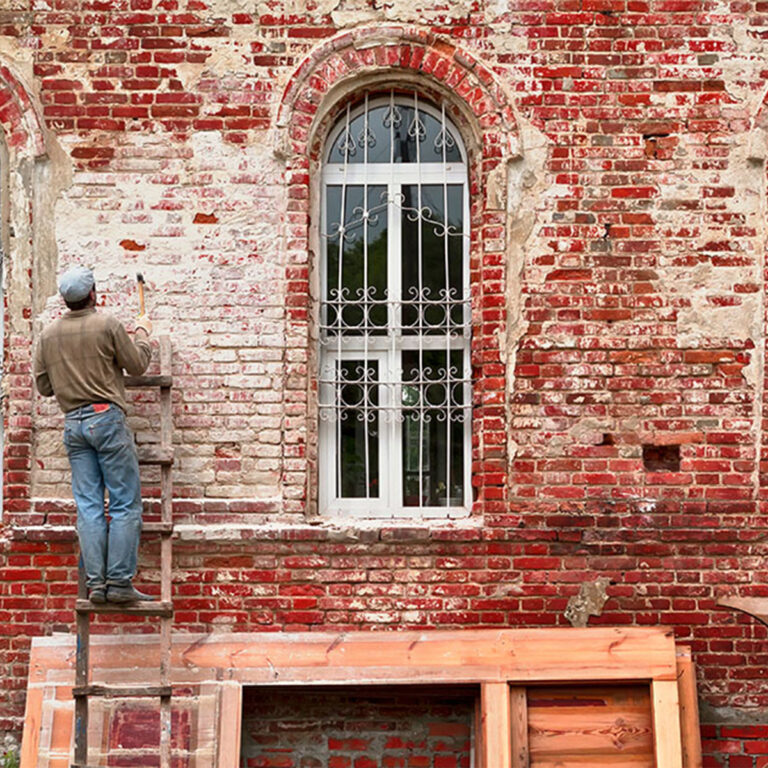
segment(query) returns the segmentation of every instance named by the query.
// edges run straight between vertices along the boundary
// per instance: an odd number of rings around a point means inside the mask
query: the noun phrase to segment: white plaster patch
[[[752,340],[759,344],[760,334],[761,303],[758,297],[751,295],[743,298],[739,306],[716,307],[706,298],[710,291],[700,290],[688,294],[692,305],[679,311],[678,316],[678,346],[682,348],[696,348],[704,346],[714,339]],[[752,387],[758,382],[757,357],[753,355],[751,363],[743,369],[743,376]]]
[[[286,0],[281,5],[281,12],[285,15],[307,14],[311,18],[317,20],[329,14],[339,6],[341,0]],[[265,2],[258,2],[256,11],[258,15],[271,15],[275,13],[274,3],[267,1]],[[227,0],[217,0],[217,4],[232,4]]]
[[[711,343],[713,339],[753,340],[757,346],[760,342],[762,309],[760,297],[756,294],[742,295],[740,304],[735,306],[716,306],[709,300],[713,294],[730,292],[734,283],[748,280],[741,268],[716,268],[708,264],[701,264],[689,273],[677,274],[674,292],[688,297],[691,306],[679,309],[677,321],[677,343],[680,348],[698,348]],[[750,363],[743,370],[744,379],[752,386],[757,385],[759,364],[758,355],[752,355]]]
[[[207,6],[210,14],[217,17],[230,17],[232,14],[240,12],[249,13],[254,11],[254,4],[253,0],[207,0]],[[267,5],[264,3],[260,3],[260,6]],[[273,12],[268,9],[267,13]],[[260,7],[258,12],[262,12]]]
[[[488,21],[492,21],[510,12],[510,0],[488,0],[485,11],[486,18]]]
[[[698,181],[702,188],[709,186],[724,188],[734,187],[735,193],[730,210],[743,216],[745,228],[754,229],[757,235],[739,237],[729,241],[730,253],[752,259],[753,266],[723,267],[704,262],[691,269],[669,268],[660,270],[660,280],[672,297],[684,297],[690,305],[679,308],[677,317],[678,343],[679,348],[695,348],[711,344],[713,340],[752,340],[758,349],[761,343],[762,303],[759,293],[734,294],[734,285],[746,283],[761,284],[762,237],[761,208],[763,194],[762,167],[749,162],[749,133],[734,135],[728,168],[703,174]],[[671,239],[665,249],[665,258],[670,259],[682,255],[683,249],[693,248],[706,254],[712,243],[722,245],[723,229],[716,226],[700,226],[708,220],[675,211],[660,211],[656,214],[659,226],[666,225],[675,228],[696,227],[690,242],[681,237],[674,251],[675,238]],[[666,177],[662,173],[659,177],[659,198],[672,200],[690,195],[690,180],[675,176]],[[757,385],[760,363],[758,354],[752,354],[750,364],[742,370],[745,380],[752,386]],[[680,135],[679,153],[695,155],[698,149],[696,136]],[[735,297],[739,300],[737,304],[721,306],[714,299]]]
[[[331,12],[331,19],[336,26],[342,28],[365,24],[384,20],[384,15],[381,10],[368,8],[352,8],[354,9],[335,10]]]
[[[433,7],[428,10],[420,3],[415,3],[411,0],[385,0],[381,3],[386,19],[392,21],[409,21],[413,22],[426,21],[427,17],[438,16],[443,16],[447,19],[454,20],[466,18],[470,15],[474,3],[467,0],[450,0],[437,9]]]
[[[34,51],[28,47],[24,47],[19,43],[18,39],[13,37],[0,35],[0,60],[21,76],[21,79],[27,82],[34,82],[33,64],[34,66],[33,55]]]
[[[230,75],[242,76],[249,71],[249,64],[250,53],[246,41],[230,38],[214,38],[208,44],[211,50],[205,63],[191,63],[183,62],[176,65],[176,72],[186,91],[194,91],[197,87],[199,81],[204,74],[221,76]]]
[[[754,84],[760,80],[759,73],[764,67],[768,51],[768,43],[755,27],[749,14],[742,15],[734,14],[728,0],[719,0],[702,15],[701,22],[707,26],[709,39],[725,42],[724,52],[717,55],[716,60],[712,65],[714,71],[720,71],[725,84],[726,91],[752,115],[756,113],[765,95],[765,91],[754,89]]]
[[[336,0],[335,7],[331,12],[332,19],[337,26],[344,27],[354,26],[378,21],[427,23],[437,18],[452,21],[467,18],[473,10],[474,3],[469,0],[453,0],[435,5],[411,0],[375,0],[373,4],[366,0]]]
[[[63,50],[68,47],[71,36],[69,29],[63,26],[52,26],[45,31],[41,37],[41,44],[44,49],[49,50]]]
[[[600,442],[604,433],[609,432],[613,429],[613,425],[610,419],[583,418],[572,427],[569,431],[573,438],[575,443],[586,445],[595,445]]]
[[[501,356],[507,371],[507,388],[509,393],[514,391],[515,355],[518,343],[527,330],[527,323],[523,320],[521,289],[521,283],[524,266],[535,256],[531,243],[539,213],[539,201],[546,190],[545,168],[549,152],[549,140],[540,130],[517,115],[517,124],[521,149],[520,155],[505,165],[507,189],[506,196],[507,218],[507,338],[499,338]],[[519,447],[513,437],[514,431],[510,430],[507,444],[508,456],[510,460],[516,455]]]

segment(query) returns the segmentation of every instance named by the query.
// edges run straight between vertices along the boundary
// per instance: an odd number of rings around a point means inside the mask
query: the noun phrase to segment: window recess
[[[468,197],[466,155],[455,127],[446,119],[445,108],[426,102],[417,95],[392,92],[379,96],[367,95],[357,107],[349,106],[336,123],[327,143],[323,173],[319,399],[320,429],[320,506],[323,513],[378,517],[447,517],[468,515],[470,505],[470,429],[471,403]]]

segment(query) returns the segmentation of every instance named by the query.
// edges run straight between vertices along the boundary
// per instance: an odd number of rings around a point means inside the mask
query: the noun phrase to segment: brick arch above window
[[[471,53],[456,46],[449,39],[418,28],[393,26],[355,29],[327,40],[304,59],[294,72],[284,91],[278,111],[277,124],[282,130],[279,138],[285,142],[279,152],[289,157],[297,154],[310,155],[318,151],[319,116],[333,91],[357,89],[366,75],[396,81],[406,75],[421,75],[424,80],[453,95],[454,104],[473,117],[476,131],[488,150],[485,155],[507,159],[520,155],[517,122],[510,98],[492,71]]]
[[[317,251],[317,171],[327,135],[340,110],[366,92],[375,93],[401,86],[420,91],[427,99],[445,102],[468,150],[470,187],[470,274],[472,313],[472,369],[473,381],[472,458],[473,514],[504,512],[506,507],[508,419],[506,386],[507,270],[509,242],[506,190],[508,162],[521,156],[517,122],[508,92],[481,61],[446,38],[421,29],[397,26],[347,31],[321,44],[299,65],[285,89],[278,112],[276,153],[286,161],[286,318],[287,344],[297,350],[287,372],[286,407],[291,409],[290,429],[286,429],[283,442],[287,457],[305,456],[306,470],[292,474],[293,481],[304,488],[299,505],[310,515],[316,510],[317,446],[313,335],[312,270]]]

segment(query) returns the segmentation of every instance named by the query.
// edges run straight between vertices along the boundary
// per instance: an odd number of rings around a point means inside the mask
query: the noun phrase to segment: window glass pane
[[[402,434],[403,506],[446,506],[459,507],[464,504],[464,434],[465,404],[463,376],[463,350],[450,350],[450,368],[446,368],[447,350],[407,350],[402,353],[403,371],[403,429]]]
[[[385,115],[387,111],[385,107],[369,108],[367,122],[364,112],[351,120],[346,128],[346,114],[341,118],[340,123],[344,126],[335,141],[328,156],[328,162],[333,163],[339,163],[358,164],[366,162],[366,148],[367,150],[367,163],[390,163],[390,132],[389,123],[385,124]]]
[[[337,430],[339,465],[337,496],[344,498],[378,498],[380,490],[379,479],[379,422],[378,361],[344,360],[338,364],[339,376],[337,386],[339,404]]]
[[[386,199],[387,193],[385,186],[368,186],[367,191],[367,207],[362,206],[366,188],[360,184],[345,187],[329,185],[326,189],[326,279],[325,296],[327,304],[324,320],[324,329],[328,334],[359,335],[366,333],[381,334],[386,333],[387,317],[386,297],[388,216]],[[342,197],[344,208],[342,215]]]
[[[445,149],[445,158],[447,162],[461,162],[461,156],[453,132],[446,125],[446,131],[442,130],[441,121],[422,109],[417,110],[411,105],[398,107],[402,113],[401,129],[395,143],[395,162],[410,163],[434,163],[443,161],[443,145]]]
[[[387,103],[369,108],[367,126],[364,112],[351,119],[347,128],[345,113],[339,121],[343,127],[333,143],[327,158],[330,163],[360,164],[366,162],[366,145],[368,163],[417,163],[438,163],[443,161],[444,153],[446,162],[461,162],[462,160],[454,132],[449,124],[443,131],[441,118],[437,118],[420,107],[417,113],[412,102],[407,106],[396,101],[391,105]],[[394,139],[394,154],[390,152]],[[417,161],[417,139],[419,144]]]
[[[422,185],[420,199],[418,185],[404,185],[402,189],[402,271],[403,321],[404,333],[445,333],[448,329],[457,330],[463,323],[463,208],[462,201],[463,185]],[[445,196],[448,204],[448,227],[445,226]]]

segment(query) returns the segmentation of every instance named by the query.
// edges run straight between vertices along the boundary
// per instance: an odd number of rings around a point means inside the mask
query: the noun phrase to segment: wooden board
[[[481,687],[481,725],[483,748],[481,757],[484,768],[509,768],[511,760],[511,729],[510,692],[509,685],[505,682],[484,683]]]
[[[528,692],[526,688],[521,686],[510,686],[510,719],[511,741],[511,768],[529,768],[530,764],[529,733]]]
[[[663,766],[682,766],[682,749],[679,704],[677,681],[659,680],[652,680],[651,685],[651,694],[654,730],[654,740],[656,763],[659,768]]]
[[[232,681],[220,684],[217,717],[218,734],[217,743],[217,768],[239,768],[242,713],[242,686]]]
[[[239,638],[210,635],[183,652],[183,663],[201,668],[225,669],[230,677],[250,684],[363,683],[399,683],[420,682],[443,683],[508,681],[631,680],[676,680],[676,670],[673,635],[666,630],[637,628],[619,629],[609,628],[583,629],[564,628],[537,630],[484,630],[381,633],[367,632],[332,635],[320,633],[246,635]]]
[[[680,724],[683,754],[683,768],[702,768],[703,764],[699,719],[698,700],[696,690],[696,682],[695,667],[692,661],[691,650],[689,646],[676,646],[678,674],[678,691],[680,706]]]
[[[623,684],[607,686],[584,686],[528,687],[528,706],[530,768],[585,768],[589,766],[611,766],[615,768],[654,768],[654,738],[649,685]]]

